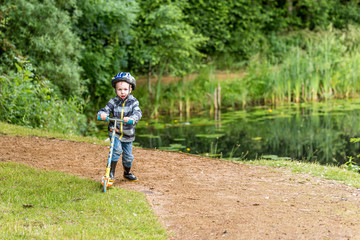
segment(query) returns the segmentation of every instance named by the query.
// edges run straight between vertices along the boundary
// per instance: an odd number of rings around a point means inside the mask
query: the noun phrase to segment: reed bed
[[[249,60],[244,76],[236,79],[217,79],[214,65],[209,65],[203,68],[194,80],[190,80],[185,76],[177,82],[162,85],[160,89],[161,93],[156,95],[156,101],[151,100],[146,87],[139,88],[139,95],[140,101],[148,106],[154,103],[156,111],[162,112],[191,114],[189,112],[204,110],[214,113],[216,109],[233,108],[243,108],[249,105],[259,105],[268,104],[275,105],[286,102],[299,102],[326,101],[332,99],[350,99],[359,97],[360,83],[360,74],[359,70],[360,58],[360,28],[351,27],[343,31],[331,29],[324,31],[302,31],[290,36],[278,36],[278,42],[285,45],[281,53],[266,49],[255,55]]]

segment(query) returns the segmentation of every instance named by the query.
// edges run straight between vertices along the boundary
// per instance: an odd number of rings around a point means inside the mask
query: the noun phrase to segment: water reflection
[[[335,101],[326,103],[288,105],[276,108],[260,107],[239,111],[228,111],[211,116],[206,114],[192,114],[191,119],[171,118],[162,118],[157,120],[143,119],[136,127],[136,144],[142,147],[187,152],[215,157],[243,159],[255,159],[261,156],[275,156],[325,164],[341,165],[347,161],[347,156],[356,156],[360,153],[359,144],[349,143],[350,137],[360,137],[360,124],[359,120],[360,108],[360,102],[344,101]]]

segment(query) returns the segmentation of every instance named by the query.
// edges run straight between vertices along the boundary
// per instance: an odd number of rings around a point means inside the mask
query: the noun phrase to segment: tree
[[[161,93],[161,79],[164,72],[178,76],[183,76],[195,70],[199,67],[200,59],[202,56],[198,50],[201,45],[206,39],[199,34],[195,34],[192,27],[184,21],[184,16],[180,8],[175,4],[168,4],[159,6],[153,3],[143,1],[141,5],[142,6],[135,31],[136,35],[135,40],[131,48],[132,62],[132,68],[136,69],[140,72],[155,72],[158,76],[155,105],[158,105],[159,97]],[[151,91],[151,84],[149,84],[149,91]],[[152,6],[145,5],[148,3]],[[153,9],[149,10],[151,6]]]
[[[138,9],[138,5],[134,1],[118,0],[82,0],[77,2],[77,6],[81,14],[75,26],[75,32],[80,38],[84,47],[82,50],[82,56],[80,64],[84,70],[82,77],[86,82],[86,87],[87,91],[85,97],[91,99],[90,108],[97,108],[108,100],[107,97],[112,91],[110,82],[112,76],[119,72],[128,69],[128,53],[126,49],[133,37],[132,28],[132,24],[135,20]]]
[[[180,2],[180,4],[185,16],[185,21],[193,27],[196,34],[200,34],[208,39],[200,48],[201,52],[206,54],[210,56],[213,56],[224,51],[226,45],[231,36],[231,24],[229,16],[232,7],[229,0],[220,0],[216,1],[206,0],[199,1],[195,0],[191,0],[189,1],[184,1]]]
[[[2,26],[2,32],[5,37],[2,44],[6,43],[8,47],[3,47],[0,51],[0,60],[6,64],[15,55],[27,56],[36,68],[35,74],[40,77],[44,77],[52,81],[53,86],[61,96],[70,96],[74,94],[78,94],[80,90],[80,75],[81,69],[78,64],[80,55],[80,40],[72,31],[72,20],[67,11],[57,6],[57,2],[53,0],[44,1],[36,0],[4,0],[1,9],[2,15],[5,15]],[[9,66],[6,68],[2,67],[2,71],[9,71]]]

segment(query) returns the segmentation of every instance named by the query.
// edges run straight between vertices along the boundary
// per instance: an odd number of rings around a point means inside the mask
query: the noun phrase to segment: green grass
[[[347,170],[346,168],[341,168],[334,166],[326,166],[315,163],[306,163],[298,161],[280,160],[271,160],[259,159],[261,160],[243,161],[241,162],[257,165],[264,165],[273,167],[278,168],[285,168],[290,170],[295,173],[301,173],[308,174],[312,176],[319,177],[324,179],[335,180],[342,183],[355,187],[360,188],[360,174],[356,172]]]
[[[73,141],[90,143],[95,144],[103,145],[107,145],[110,143],[105,143],[104,140],[99,139],[94,137],[84,137],[73,134],[65,134],[52,131],[48,131],[41,129],[37,129],[24,127],[16,125],[8,124],[9,123],[0,122],[0,134],[6,135],[17,136],[21,136],[28,137],[33,136],[49,138],[54,138]]]
[[[166,239],[167,235],[152,211],[143,194],[117,188],[113,188],[105,193],[101,193],[99,183],[88,179],[84,179],[60,172],[40,170],[20,164],[3,161],[0,165],[0,239],[130,239]]]

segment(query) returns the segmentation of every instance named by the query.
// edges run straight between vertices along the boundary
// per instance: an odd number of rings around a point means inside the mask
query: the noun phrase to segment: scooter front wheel
[[[106,192],[108,183],[108,179],[104,179],[102,187],[102,191],[105,192]]]

